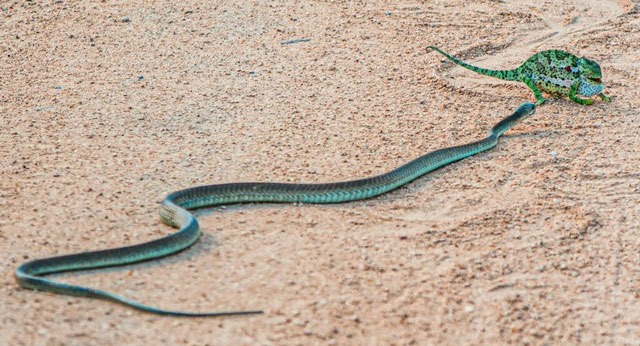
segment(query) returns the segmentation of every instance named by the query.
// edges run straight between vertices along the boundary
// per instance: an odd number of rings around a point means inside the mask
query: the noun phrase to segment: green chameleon
[[[427,47],[437,51],[457,64],[475,72],[509,81],[521,81],[534,91],[538,106],[548,100],[542,94],[541,90],[551,94],[566,95],[572,100],[581,104],[588,105],[593,103],[594,99],[585,99],[575,96],[579,94],[588,97],[596,95],[608,102],[610,98],[601,92],[604,88],[601,79],[602,75],[599,64],[594,61],[584,57],[579,58],[572,54],[561,50],[548,50],[537,53],[530,57],[519,67],[509,70],[494,70],[473,66],[448,54],[433,45]]]

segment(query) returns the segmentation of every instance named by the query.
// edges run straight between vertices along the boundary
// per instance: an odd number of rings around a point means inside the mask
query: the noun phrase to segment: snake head
[[[601,80],[602,76],[601,69],[598,63],[590,59],[583,57],[579,58],[577,63],[580,74],[584,77],[588,79],[595,84],[602,84]]]
[[[522,104],[516,109],[516,112],[525,112],[527,113],[527,117],[533,115],[535,112],[536,104],[535,104],[531,102],[526,102]]]

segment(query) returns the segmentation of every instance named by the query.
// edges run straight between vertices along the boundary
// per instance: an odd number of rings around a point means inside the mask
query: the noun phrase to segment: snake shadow
[[[201,234],[198,240],[190,247],[175,253],[162,257],[134,263],[98,268],[68,272],[54,273],[47,275],[52,279],[57,278],[62,279],[65,277],[78,277],[88,275],[93,275],[97,274],[132,270],[136,270],[158,266],[163,266],[169,264],[185,262],[203,253],[211,252],[211,250],[219,245],[216,235],[201,228]],[[175,232],[177,230],[161,223],[158,224],[162,227],[166,227],[168,234]],[[115,247],[124,246],[127,244],[115,245]]]

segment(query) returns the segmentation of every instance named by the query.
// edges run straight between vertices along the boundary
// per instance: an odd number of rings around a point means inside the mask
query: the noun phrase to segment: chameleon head
[[[583,57],[579,58],[577,63],[580,74],[580,78],[582,82],[579,89],[579,93],[585,96],[591,96],[600,93],[604,88],[604,84],[602,84],[601,78],[602,76],[601,69],[598,63],[588,58]]]
[[[583,57],[579,58],[577,63],[580,74],[590,79],[598,80],[599,81],[602,76],[601,69],[598,63],[588,58]]]

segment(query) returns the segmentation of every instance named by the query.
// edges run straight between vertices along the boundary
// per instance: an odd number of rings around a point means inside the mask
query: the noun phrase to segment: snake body
[[[503,133],[534,112],[535,104],[528,102],[519,106],[513,114],[503,119],[492,127],[488,137],[472,143],[432,151],[386,173],[358,180],[316,184],[275,183],[269,182],[237,183],[218,184],[194,187],[171,193],[162,202],[160,214],[163,222],[180,230],[158,239],[134,245],[95,251],[71,254],[28,261],[18,267],[15,274],[17,281],[22,287],[61,294],[98,298],[114,301],[148,312],[176,316],[219,316],[263,313],[259,310],[199,312],[176,311],[156,308],[104,290],[54,281],[42,276],[47,274],[122,265],[149,260],[173,254],[189,247],[199,238],[200,231],[197,219],[188,211],[192,209],[237,203],[264,202],[340,203],[373,197],[397,188],[427,173],[452,162],[457,161],[494,147]]]

